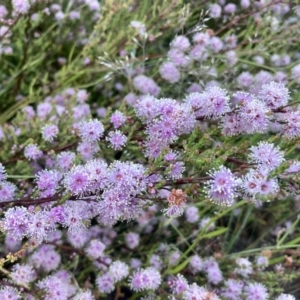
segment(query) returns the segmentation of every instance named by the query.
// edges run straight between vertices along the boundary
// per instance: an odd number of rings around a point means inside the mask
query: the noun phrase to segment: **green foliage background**
[[[262,69],[275,73],[276,69],[268,64],[259,65],[252,61],[253,55],[261,55],[268,61],[273,54],[282,53],[293,53],[299,50],[299,40],[294,33],[300,29],[299,22],[290,26],[279,26],[277,30],[271,27],[267,12],[260,23],[255,23],[251,15],[246,15],[237,22],[228,21],[222,25],[210,19],[205,22],[207,8],[206,1],[144,0],[139,1],[125,0],[108,0],[103,2],[99,19],[94,22],[86,22],[89,34],[87,44],[81,44],[80,25],[75,22],[71,25],[57,22],[53,22],[52,18],[40,13],[34,22],[29,16],[20,17],[12,26],[12,35],[13,55],[0,56],[0,124],[5,128],[9,122],[16,124],[22,121],[21,109],[30,104],[35,105],[45,98],[69,87],[89,90],[91,103],[109,108],[120,106],[123,100],[113,87],[117,81],[124,85],[124,95],[134,90],[130,76],[124,76],[124,69],[138,66],[146,68],[148,76],[153,77],[159,83],[163,82],[157,74],[160,62],[166,57],[170,42],[176,34],[190,35],[197,30],[203,29],[207,26],[215,30],[220,36],[235,33],[238,38],[238,63],[234,69],[228,69],[225,63],[223,54],[216,55],[206,65],[200,66],[175,87],[162,86],[162,97],[184,98],[184,87],[190,82],[205,82],[209,77],[206,70],[215,65],[222,77],[218,78],[228,90],[235,87],[234,79],[247,65],[249,71],[256,72]],[[298,213],[293,210],[292,201],[264,203],[263,209],[257,210],[253,204],[246,204],[244,200],[229,208],[217,208],[206,201],[199,202],[195,196],[195,203],[202,216],[210,215],[218,226],[214,231],[207,233],[204,229],[195,236],[188,236],[175,227],[172,228],[172,234],[178,248],[184,243],[186,248],[182,255],[180,264],[166,270],[164,274],[175,274],[184,269],[188,263],[191,253],[195,253],[209,241],[222,241],[222,249],[217,249],[224,256],[224,264],[230,264],[230,260],[239,256],[258,255],[263,250],[272,250],[273,256],[271,260],[272,265],[285,261],[285,249],[298,249],[300,245],[298,220]],[[241,138],[218,137],[223,143],[222,148],[212,148],[213,140],[220,131],[216,128],[204,135],[196,131],[185,140],[180,140],[188,151],[185,158],[190,167],[205,172],[224,163],[231,154],[238,154],[243,158],[244,152],[252,144],[262,139],[276,142],[286,153],[286,158],[299,158],[299,151],[294,151],[299,145],[299,140],[283,141],[280,137],[258,136],[245,136]],[[148,34],[152,36],[153,40],[142,45],[130,23],[134,20],[142,21],[146,26]],[[295,233],[291,238],[287,232],[275,237],[270,237],[270,230],[287,220],[292,220]],[[17,139],[23,146],[40,138],[38,129],[43,124],[32,124],[32,136],[25,132]],[[30,170],[26,163],[19,161],[15,164],[8,166],[9,174],[28,175]],[[10,150],[14,141],[1,143],[0,161],[4,162],[12,159]],[[281,289],[274,274],[266,272],[261,275],[275,293]],[[300,99],[299,89],[292,80],[288,85],[294,102]],[[141,249],[141,255],[150,255],[160,242],[153,237],[150,249]],[[298,266],[283,278],[290,281],[298,275]],[[66,130],[61,145],[74,142]],[[91,12],[83,9],[82,20],[90,20]],[[69,1],[61,1],[65,12],[70,11]],[[288,287],[293,293],[299,292],[299,288],[296,284]],[[58,63],[59,57],[64,57],[67,61],[63,66]],[[292,61],[286,70],[287,72],[300,61]],[[129,56],[121,58],[119,53],[125,49]],[[40,3],[34,9],[40,12],[43,8],[44,4]],[[235,209],[242,210],[238,217],[235,217]],[[90,64],[83,64],[84,58],[89,58]],[[160,223],[158,231],[167,224]],[[61,120],[67,125],[69,120]],[[133,226],[127,223],[126,228]],[[21,94],[20,100],[15,100]]]

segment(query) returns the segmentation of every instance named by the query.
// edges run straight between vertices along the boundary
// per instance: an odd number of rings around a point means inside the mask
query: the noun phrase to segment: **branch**
[[[223,32],[225,30],[229,28],[231,28],[235,25],[236,25],[241,21],[244,19],[249,18],[250,16],[255,14],[263,10],[268,7],[278,3],[280,2],[279,0],[275,0],[264,6],[260,9],[255,11],[252,11],[243,15],[239,17],[234,19],[228,23],[222,28],[218,30],[215,34],[216,36]]]
[[[59,194],[51,197],[50,197],[35,199],[29,197],[17,200],[10,201],[6,201],[0,202],[0,209],[9,205],[18,206],[27,206],[41,204],[52,202],[59,200],[64,196],[60,194]],[[83,199],[79,197],[72,196],[67,199],[67,200],[74,201],[79,201],[77,200],[85,201],[90,202],[88,201],[93,201],[93,200],[89,198],[85,198]],[[89,196],[93,196],[95,195],[91,195]]]

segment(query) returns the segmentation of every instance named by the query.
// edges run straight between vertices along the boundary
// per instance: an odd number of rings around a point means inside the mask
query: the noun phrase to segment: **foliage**
[[[292,299],[299,297],[299,288],[296,283],[299,278],[299,161],[300,121],[298,88],[300,83],[299,41],[294,36],[300,29],[300,5],[279,0],[226,2],[192,1],[77,0],[67,1],[12,0],[0,4],[0,208],[0,242],[0,299],[196,299]]]

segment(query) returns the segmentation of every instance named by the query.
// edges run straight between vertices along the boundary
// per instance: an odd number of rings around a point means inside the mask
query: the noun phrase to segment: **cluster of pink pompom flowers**
[[[14,101],[10,108],[4,103],[5,114],[0,115],[0,287],[0,300],[94,300],[98,299],[245,300],[295,300],[300,291],[293,285],[300,275],[298,268],[298,225],[300,172],[299,148],[300,132],[300,107],[297,98],[300,80],[300,54],[286,29],[300,30],[300,6],[282,1],[221,1],[198,4],[196,0],[184,6],[166,1],[154,1],[151,11],[158,23],[150,27],[150,14],[141,19],[148,1],[126,1],[122,4],[89,0],[61,1],[13,0],[0,5],[0,58],[5,64],[0,80],[0,102],[3,95]],[[36,49],[43,46],[46,52],[44,36],[49,35],[58,46],[41,58],[36,57]],[[124,37],[112,14],[112,7],[115,14],[128,14]],[[281,32],[292,45],[281,45],[279,53],[273,52],[272,44]],[[106,36],[112,40],[111,52],[99,57],[99,45]],[[189,9],[197,11],[197,25]],[[159,23],[165,16],[170,16],[171,22]],[[108,30],[120,38],[116,44]],[[154,5],[162,5],[158,15]],[[261,34],[253,24],[266,31]]]

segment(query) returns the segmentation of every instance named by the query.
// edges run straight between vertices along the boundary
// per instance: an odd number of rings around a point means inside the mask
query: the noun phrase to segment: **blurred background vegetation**
[[[219,37],[235,34],[238,39],[236,50],[238,54],[238,61],[234,68],[228,68],[223,52],[216,54],[211,60],[199,65],[176,86],[163,85],[161,96],[179,98],[184,98],[184,87],[193,82],[202,83],[214,77],[207,71],[214,66],[221,75],[217,78],[228,90],[236,88],[235,78],[244,70],[255,73],[263,69],[273,73],[279,70],[269,63],[272,54],[296,53],[300,48],[298,36],[300,28],[299,22],[289,24],[283,20],[277,27],[272,23],[271,12],[266,11],[262,18],[254,19],[256,8],[244,12],[237,17],[232,16],[216,21],[207,17],[207,1],[162,0],[122,0],[107,0],[102,2],[99,17],[82,3],[80,19],[73,20],[67,19],[56,21],[52,13],[43,12],[48,5],[39,1],[31,8],[32,12],[27,15],[18,17],[9,24],[2,24],[9,29],[0,35],[0,46],[10,45],[13,52],[0,55],[0,125],[4,126],[7,121],[12,121],[20,110],[30,104],[34,105],[68,88],[86,89],[90,95],[89,100],[95,108],[102,107],[119,106],[127,93],[134,91],[130,74],[131,70],[138,68],[144,69],[148,77],[155,78],[158,84],[163,81],[157,72],[160,64],[166,57],[170,42],[177,34],[184,34],[188,36],[198,31],[209,29]],[[298,212],[294,210],[294,202],[279,202],[275,203],[265,203],[259,211],[253,204],[237,208],[241,211],[237,217],[234,207],[225,214],[215,217],[218,226],[228,230],[219,232],[223,237],[223,249],[216,249],[229,257],[234,253],[241,255],[259,254],[261,249],[276,244],[278,248],[272,246],[272,251],[281,253],[271,258],[271,264],[285,263],[287,254],[282,245],[291,246],[299,244],[299,237],[295,236],[289,242],[286,235],[270,235],[270,231],[292,219],[292,230],[298,228]],[[134,28],[129,24],[133,21],[143,22],[147,30],[147,40],[141,39]],[[215,209],[214,205],[201,202],[197,204],[201,215],[214,215]],[[73,2],[68,0],[62,0],[58,2],[67,16],[74,9]],[[288,85],[294,101],[300,99],[299,87],[291,80]],[[174,240],[181,238],[191,247],[193,241],[174,228]],[[282,149],[296,148],[300,141],[282,142]],[[266,60],[266,64],[260,65],[251,59],[256,55],[262,56]],[[261,276],[270,277],[270,284],[276,288],[276,277],[266,272]],[[245,136],[236,143],[255,143],[258,139],[254,136],[250,141]],[[300,61],[295,59],[284,70],[288,72]],[[299,254],[294,268],[290,273],[291,279],[294,271],[299,271]],[[289,290],[295,293],[300,290],[296,283],[289,286]],[[152,241],[153,250],[160,241]],[[3,1],[8,8],[11,1]],[[129,228],[133,224],[124,224]],[[21,167],[16,166],[21,174]],[[228,138],[229,144],[234,142]],[[295,158],[298,154],[289,157]]]

